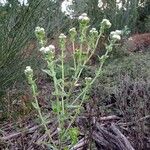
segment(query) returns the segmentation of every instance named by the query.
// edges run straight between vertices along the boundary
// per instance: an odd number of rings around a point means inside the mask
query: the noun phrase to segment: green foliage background
[[[45,28],[49,36],[51,36],[56,33],[61,29],[59,28],[63,29],[62,23],[67,24],[64,18],[65,16],[61,13],[60,8],[60,1],[59,1],[55,3],[51,1],[45,0],[35,0],[37,1],[30,0],[28,6],[22,5],[21,7],[20,3],[16,0],[14,1],[8,1],[8,2],[5,6],[1,6],[0,9],[0,25],[1,27],[0,36],[0,88],[1,93],[3,91],[18,79],[22,78],[23,71],[26,65],[31,65],[35,67],[39,65],[38,62],[39,61],[35,58],[34,51],[35,50],[31,50],[31,54],[30,57],[26,58],[27,53],[23,53],[23,51],[28,44],[30,42],[35,39],[34,32],[35,27],[37,26],[41,26]]]
[[[7,0],[7,4],[3,6],[0,4],[0,28],[1,26],[0,35],[0,92],[4,92],[6,88],[13,84],[17,79],[22,79],[23,75],[23,71],[26,65],[30,65],[34,68],[36,68],[40,65],[39,61],[34,53],[34,48],[31,52],[30,57],[26,58],[25,56],[26,54],[22,52],[28,44],[30,42],[35,39],[34,30],[36,26],[40,26],[45,28],[49,38],[53,38],[58,35],[62,32],[67,32],[69,26],[76,26],[76,18],[82,13],[86,12],[91,19],[92,25],[94,27],[98,27],[100,22],[103,18],[107,18],[111,21],[113,25],[111,30],[118,29],[122,29],[126,24],[133,33],[138,31],[142,32],[149,31],[149,16],[150,18],[149,9],[149,4],[148,0],[142,0],[146,2],[145,7],[138,7],[139,0],[127,0],[127,4],[124,0],[120,0],[124,3],[123,6],[126,7],[126,12],[123,8],[119,10],[116,5],[116,0],[103,0],[104,3],[108,3],[106,9],[102,10],[98,7],[98,0],[75,0],[72,6],[70,7],[74,9],[75,17],[73,20],[66,16],[61,12],[61,4],[63,0],[54,0],[56,1],[48,0],[28,0],[28,5],[22,5],[16,0]],[[145,20],[141,22],[140,16],[144,13]],[[144,28],[142,28],[144,23]]]
[[[106,4],[106,8],[105,5],[101,7],[104,9],[100,9],[98,6],[98,0],[75,0],[74,5],[74,9],[76,10],[76,14],[80,14],[84,12],[88,12],[88,14],[92,20],[93,27],[94,26],[99,26],[99,22],[104,18],[106,18],[110,20],[113,23],[112,26],[111,30],[116,29],[121,29],[126,25],[129,27],[132,32],[137,32],[139,27],[138,25],[137,27],[137,23],[140,22],[141,16],[143,16],[143,19],[147,19],[150,14],[150,2],[147,0],[126,0],[121,0],[119,1],[123,4],[121,9],[118,9],[116,0],[102,0],[103,3]],[[140,7],[138,4],[140,3],[138,2],[142,2],[144,5],[145,3],[144,7]],[[146,27],[141,30],[143,31],[141,32],[149,30]],[[144,24],[144,20],[142,23]]]

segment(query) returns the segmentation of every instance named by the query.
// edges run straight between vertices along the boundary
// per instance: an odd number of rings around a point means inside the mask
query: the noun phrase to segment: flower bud
[[[38,39],[41,46],[44,46],[46,43],[46,34],[44,28],[38,27],[36,27],[35,32],[35,34],[37,38]]]
[[[65,36],[62,32],[59,36],[59,39],[66,39],[67,38],[66,35]]]
[[[85,77],[86,84],[89,84],[92,80],[92,78],[90,77]]]
[[[90,33],[97,33],[98,35],[98,30],[97,32],[96,28],[92,28],[90,31]]]
[[[80,18],[78,18],[80,23],[82,24],[86,24],[89,23],[90,20],[89,17],[88,18],[86,13],[83,13],[83,14],[78,17]]]
[[[115,41],[121,40],[121,36],[122,32],[121,30],[118,30],[110,32],[110,38]]]
[[[33,77],[33,71],[30,66],[26,66],[26,69],[24,71],[25,74],[28,79]]]
[[[31,66],[26,66],[26,68],[24,72],[26,73],[24,74],[32,74],[33,73],[33,69],[32,71]]]
[[[77,32],[75,28],[71,28],[69,31],[71,40],[74,41],[75,39],[76,34],[77,36]]]
[[[39,51],[43,53],[44,53],[45,49],[45,47],[41,47]]]
[[[121,39],[120,35],[115,34],[111,36],[111,39],[115,41],[117,41],[121,40]]]
[[[48,46],[51,51],[54,52],[55,52],[55,46],[54,45],[50,45]]]
[[[57,131],[60,132],[62,131],[61,128],[57,128]]]
[[[38,27],[35,28],[35,33],[37,38],[40,39],[43,37],[45,37],[45,32],[44,28]]]
[[[95,38],[97,38],[98,34],[98,30],[97,32],[96,28],[92,28],[90,31],[91,36]]]
[[[70,34],[76,34],[77,33],[75,28],[72,28],[69,30]]]
[[[116,32],[115,31],[111,31],[110,33],[110,37],[116,34]]]
[[[116,30],[115,32],[117,33],[115,34],[122,35],[122,30]]]
[[[103,19],[101,23],[102,28],[103,27],[110,28],[111,26],[111,24],[109,20],[107,19]]]
[[[45,32],[44,28],[42,28],[38,26],[38,27],[35,28],[35,32],[38,33],[45,33]]]
[[[78,87],[82,85],[78,83],[77,83],[73,86]]]

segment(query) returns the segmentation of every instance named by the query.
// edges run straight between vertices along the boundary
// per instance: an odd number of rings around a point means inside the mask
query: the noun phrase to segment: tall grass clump
[[[17,0],[13,1],[7,1],[5,5],[0,4],[0,28],[1,26],[0,35],[0,110],[5,113],[2,115],[5,116],[4,114],[7,113],[7,100],[4,100],[2,97],[6,95],[7,91],[11,91],[12,85],[16,84],[14,85],[20,86],[18,91],[23,91],[21,84],[24,77],[23,73],[24,67],[28,64],[34,64],[33,68],[35,69],[39,67],[42,63],[38,58],[38,54],[34,53],[36,48],[36,40],[34,34],[34,30],[38,23],[38,25],[44,26],[48,36],[52,36],[56,34],[54,33],[59,33],[66,28],[65,27],[68,23],[68,19],[64,19],[66,18],[62,13],[60,8],[61,6],[61,1],[57,0],[58,1],[40,0],[32,1],[28,1],[27,5],[22,5]],[[16,101],[16,99],[12,99],[12,101]],[[9,114],[6,116],[10,116]]]
[[[65,19],[66,18],[61,11],[61,1],[57,0],[56,1],[42,0],[39,0],[35,1],[29,1],[26,5],[22,5],[17,1],[9,1],[4,5],[0,4],[0,24],[1,28],[0,35],[0,71],[1,77],[0,82],[1,86],[0,91],[6,87],[8,85],[13,82],[21,75],[22,69],[23,67],[24,69],[25,62],[30,61],[29,54],[33,52],[33,48],[30,48],[30,44],[35,45],[34,39],[35,39],[33,32],[37,24],[44,27],[46,29],[47,35],[51,36],[55,35],[56,32],[61,33],[62,30],[64,30],[69,20]]]
[[[37,9],[39,5],[39,2],[35,5],[31,4],[28,6],[21,6],[15,1],[11,1],[13,2],[8,3],[4,6],[0,6],[1,8],[0,23],[1,21],[0,41],[0,75],[1,73],[0,84],[1,84],[0,91],[4,90],[15,81],[21,75],[22,69],[23,66],[26,60],[25,59],[28,54],[28,52],[26,51],[22,51],[24,50],[26,45],[33,34],[30,34],[33,32],[31,32],[35,26],[35,22],[37,22],[37,18],[33,15]],[[28,60],[30,59],[29,57]]]
[[[38,22],[37,13],[37,8],[38,10],[41,2],[39,1],[38,0],[35,4],[31,3],[30,2],[28,6],[20,5],[19,1],[9,1],[3,6],[2,4],[0,7],[0,28],[1,26],[0,35],[0,110],[2,113],[2,118],[10,117],[10,113],[7,110],[9,106],[8,105],[8,99],[2,98],[7,95],[5,94],[8,92],[8,88],[10,90],[17,81],[21,82],[21,78],[23,81],[23,69],[26,65],[26,63],[30,63],[34,62],[34,64],[36,64],[36,60],[33,55],[29,56],[31,55],[29,54],[33,54],[33,49],[31,52],[31,49],[27,49],[29,43],[33,36],[33,32],[37,22]],[[16,101],[16,98],[15,100],[13,99],[12,101]],[[13,104],[12,107],[14,107]],[[21,87],[20,90],[21,92]]]
[[[120,32],[116,31],[111,32],[109,38],[109,43],[106,44],[106,50],[105,54],[99,57],[99,62],[98,66],[95,70],[94,77],[88,76],[84,78],[80,78],[84,68],[88,66],[91,58],[95,52],[98,44],[99,39],[104,35],[105,31],[111,27],[111,23],[107,19],[103,19],[100,25],[100,29],[98,31],[94,28],[90,29],[89,26],[90,19],[88,17],[85,13],[78,17],[79,25],[79,29],[73,28],[69,29],[69,37],[62,33],[60,34],[59,39],[59,45],[61,52],[59,56],[56,55],[55,46],[51,45],[47,46],[47,41],[46,34],[44,28],[36,27],[35,33],[39,43],[40,47],[39,51],[43,54],[43,58],[47,64],[47,68],[42,70],[52,79],[52,83],[54,87],[54,91],[52,93],[53,97],[48,101],[51,105],[52,109],[52,113],[53,117],[57,120],[57,135],[54,139],[50,133],[49,129],[47,125],[47,120],[39,104],[38,99],[38,90],[34,76],[34,71],[30,66],[26,66],[25,73],[33,95],[33,99],[32,103],[37,113],[39,119],[44,128],[46,133],[49,140],[48,142],[42,143],[55,150],[68,150],[73,149],[73,146],[78,142],[79,129],[73,124],[83,108],[83,103],[85,103],[90,99],[88,95],[92,86],[94,85],[96,80],[101,74],[103,66],[105,62],[108,58],[116,42],[121,39]],[[70,63],[69,69],[72,70],[72,75],[69,79],[65,75],[65,65],[69,62],[66,59],[66,45],[68,38],[72,45],[72,63]],[[57,78],[56,70],[59,68],[61,71],[61,77]],[[79,40],[79,47],[76,47],[75,42]]]

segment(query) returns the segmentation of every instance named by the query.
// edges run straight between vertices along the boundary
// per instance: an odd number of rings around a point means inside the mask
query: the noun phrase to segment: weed
[[[84,69],[91,58],[95,52],[99,40],[104,34],[105,29],[111,28],[111,23],[106,19],[102,19],[101,26],[99,32],[93,27],[88,33],[89,23],[90,19],[86,16],[88,15],[84,13],[79,18],[79,32],[78,34],[75,28],[69,29],[70,36],[70,40],[72,44],[72,55],[73,65],[67,66],[73,71],[71,78],[65,78],[65,61],[66,39],[66,35],[60,33],[59,40],[59,45],[61,50],[61,54],[56,58],[55,51],[55,45],[50,45],[46,47],[46,36],[44,29],[39,27],[36,28],[35,33],[40,45],[40,51],[43,55],[44,58],[47,63],[47,69],[42,70],[52,78],[54,86],[54,92],[52,93],[55,99],[54,101],[50,99],[50,104],[51,102],[53,112],[57,119],[58,125],[57,131],[58,133],[58,143],[56,144],[52,138],[48,129],[46,122],[47,122],[39,105],[38,98],[38,90],[34,78],[33,71],[30,66],[27,66],[25,70],[25,74],[28,80],[28,82],[31,87],[32,92],[34,100],[32,103],[34,108],[36,109],[40,120],[45,129],[46,132],[49,138],[49,142],[47,145],[53,149],[63,149],[67,150],[71,148],[78,140],[78,128],[74,128],[73,124],[81,111],[83,103],[89,99],[88,94],[90,90],[92,85],[94,84],[96,80],[101,74],[103,66],[108,57],[109,53],[112,51],[113,47],[117,41],[121,39],[119,34],[116,30],[110,34],[109,40],[109,44],[106,44],[106,53],[99,58],[100,63],[99,67],[95,69],[95,75],[93,78],[89,77],[85,77],[81,82],[80,77]],[[77,50],[74,43],[77,39],[79,33],[79,46]],[[60,78],[57,78],[56,71],[58,67],[61,71]],[[76,93],[75,97],[72,96],[77,88],[79,88],[79,92]],[[68,88],[65,86],[68,81],[70,83],[70,87]],[[84,49],[84,45],[86,45],[87,49]],[[66,144],[70,141],[70,144]]]

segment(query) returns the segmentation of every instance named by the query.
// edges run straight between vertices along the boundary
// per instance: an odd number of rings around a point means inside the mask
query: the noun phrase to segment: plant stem
[[[62,46],[62,47],[61,53],[62,52],[61,56],[62,54],[61,58],[62,72],[62,93],[63,95],[61,96],[62,102],[62,113],[64,116],[65,112],[64,99],[64,84],[65,84],[64,81],[65,83],[64,70],[64,50],[65,48],[63,44]]]
[[[54,66],[54,62],[51,62],[51,64],[48,62],[47,61],[49,70],[53,71],[52,72],[54,85],[56,97],[57,109],[57,113],[58,127],[61,129],[60,113],[58,108],[59,106],[59,95],[58,97],[59,93],[58,86],[57,82],[59,82],[57,80],[55,71]],[[59,140],[58,138],[59,142],[59,146],[61,143],[60,138],[60,134],[59,136]]]
[[[75,52],[75,44],[73,40],[72,42],[73,54],[74,67],[76,73],[76,65]]]
[[[47,134],[48,134],[50,140],[55,147],[55,144],[52,139],[50,133],[49,129],[48,129],[45,121],[42,115],[42,114],[38,101],[36,94],[37,95],[35,87],[36,87],[36,85],[35,81],[31,80],[34,82],[31,84],[31,87],[32,91],[36,106],[36,109],[39,115],[40,121],[41,119],[42,125],[43,125],[45,129]],[[52,147],[54,148],[53,145]]]
[[[76,112],[69,124],[66,130],[65,131],[64,135],[65,135],[75,120],[80,110],[85,98],[86,94],[88,90],[89,86],[87,85],[82,93],[83,94],[84,94],[82,98],[81,102],[77,110],[76,111]]]
[[[95,52],[96,49],[99,41],[103,33],[103,30],[101,30],[99,35],[98,36],[97,40],[96,41],[95,48],[90,55],[87,60],[83,63],[83,66],[80,70],[78,65],[77,67],[74,79],[75,79],[75,80],[70,89],[68,93],[67,100],[68,100],[71,95],[72,92],[74,88],[74,85],[76,85],[83,70],[87,62],[88,62]]]

